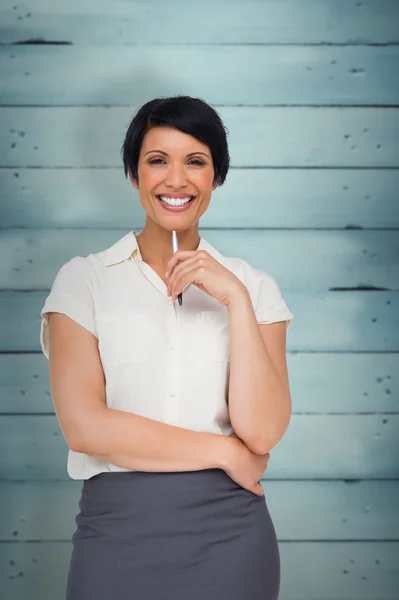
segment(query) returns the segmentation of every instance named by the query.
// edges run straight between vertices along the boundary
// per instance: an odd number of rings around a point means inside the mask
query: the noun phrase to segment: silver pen
[[[178,247],[178,242],[177,235],[175,230],[172,230],[172,252],[174,255],[176,251],[177,253]],[[180,307],[182,304],[182,293],[179,293],[178,296],[178,300]]]

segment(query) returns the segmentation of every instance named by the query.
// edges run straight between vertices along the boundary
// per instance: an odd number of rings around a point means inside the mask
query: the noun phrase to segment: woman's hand
[[[196,250],[192,251],[178,250],[169,261],[167,267],[166,276],[169,276],[168,289],[168,295],[171,295],[174,301],[188,284],[193,284],[206,293],[217,300],[222,305],[226,306],[238,297],[249,293],[242,281],[209,254],[206,250]]]
[[[259,455],[251,451],[236,434],[227,437],[232,447],[232,451],[224,469],[227,475],[242,487],[258,496],[264,496],[264,491],[259,482],[265,472],[270,456],[269,452],[263,455]]]

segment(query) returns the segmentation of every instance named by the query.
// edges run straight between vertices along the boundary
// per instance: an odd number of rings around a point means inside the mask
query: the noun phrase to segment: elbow
[[[82,452],[81,447],[82,442],[81,441],[80,429],[76,423],[72,423],[65,419],[61,419],[57,414],[58,420],[58,424],[62,432],[65,441],[69,450],[76,452]]]
[[[87,431],[83,423],[74,422],[73,424],[69,423],[69,427],[62,427],[64,437],[68,447],[71,451],[81,453],[87,453],[87,436],[85,432]]]
[[[243,439],[249,449],[256,454],[263,455],[269,452],[279,443],[288,427],[289,426],[290,418],[288,418],[288,422],[286,419],[279,427],[265,428],[256,436],[248,436],[248,440]]]
[[[283,436],[281,434],[278,438],[274,435],[268,435],[267,437],[263,436],[250,441],[246,443],[249,449],[256,454],[266,454],[276,446]]]
[[[272,441],[270,437],[265,435],[265,431],[262,431],[259,435],[255,435],[253,431],[248,432],[238,428],[239,429],[234,429],[235,434],[237,435],[250,451],[254,453],[259,455],[263,455],[270,451],[273,446]]]
[[[66,436],[66,442],[70,450],[74,452],[81,453],[85,453],[84,446],[84,444],[81,438],[81,437],[76,434],[74,435],[69,435],[68,438]]]
[[[97,447],[94,447],[92,442],[85,436],[79,435],[78,437],[77,435],[73,438],[70,437],[67,441],[68,446],[70,450],[74,452],[81,453],[93,456],[100,458],[98,454]]]
[[[103,415],[108,413],[102,410],[100,411],[92,412],[87,419],[81,420],[78,426],[76,426],[66,439],[68,445],[71,450],[78,453],[82,453],[102,459],[107,456],[104,451],[103,435],[106,425]]]
[[[252,439],[246,442],[248,448],[254,453],[260,455],[264,455],[268,453],[278,442],[278,440],[275,441],[275,438],[270,435],[266,437],[263,433],[263,435],[256,438]]]
[[[255,454],[262,455],[266,454],[271,449],[269,443],[268,447],[265,445],[264,440],[242,438],[242,440],[246,445],[249,450]]]
[[[97,449],[95,442],[96,436],[94,435],[90,435],[90,431],[82,427],[79,427],[69,434],[68,438],[66,440],[68,447],[74,452],[88,454],[93,454]]]
[[[260,455],[264,455],[271,451],[277,444],[280,440],[282,436],[277,439],[275,437],[269,436],[266,439],[263,435],[262,437],[252,441],[246,442],[247,447],[254,453]]]

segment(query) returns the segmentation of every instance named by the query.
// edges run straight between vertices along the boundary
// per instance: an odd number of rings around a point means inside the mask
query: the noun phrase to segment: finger
[[[196,265],[197,261],[191,262],[187,266],[186,261],[182,267],[176,275],[175,278],[170,287],[172,296],[177,295],[183,291],[184,287],[190,283],[196,282],[198,278],[199,274],[199,270],[203,266],[197,264]]]
[[[184,261],[184,262],[191,257],[196,257],[200,258],[204,260],[211,258],[209,254],[206,250],[194,250],[192,251],[178,250],[172,257],[167,264],[166,275],[167,277],[173,271],[177,263]]]
[[[191,256],[198,251],[181,250],[178,250],[177,252],[173,254],[172,258],[168,261],[166,271],[166,276],[169,276],[172,272],[175,267],[180,261],[184,261],[191,257]]]
[[[203,262],[196,254],[191,258],[189,258],[179,264],[174,268],[173,272],[170,276],[168,283],[168,293],[175,287],[177,290],[179,283],[179,279],[181,275],[201,266],[202,266]]]

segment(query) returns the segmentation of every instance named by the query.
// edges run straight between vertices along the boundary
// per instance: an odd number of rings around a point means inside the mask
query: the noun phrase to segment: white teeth
[[[193,197],[191,196],[185,197],[187,198],[175,199],[163,196],[159,196],[160,199],[164,202],[170,205],[175,206],[180,206],[185,204],[190,201]]]

